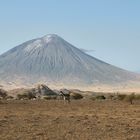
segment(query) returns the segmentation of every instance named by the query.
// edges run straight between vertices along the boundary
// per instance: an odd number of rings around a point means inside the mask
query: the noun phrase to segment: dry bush
[[[51,96],[47,95],[49,96],[44,96],[43,99],[48,100],[56,100],[57,98],[57,96],[49,95]]]
[[[119,101],[120,99],[121,101],[125,99],[127,95],[123,94],[118,94],[117,96]]]
[[[95,97],[97,98],[95,99],[100,100],[105,100],[107,98],[103,95],[99,95]]]
[[[20,99],[18,100],[23,99],[30,99],[28,100],[36,98],[35,94],[31,91],[29,90],[27,90],[23,92],[22,93],[17,95],[17,99]]]
[[[135,100],[140,100],[140,94],[136,94],[138,95],[135,95]]]
[[[105,98],[112,100],[116,100],[116,95],[114,94],[110,94]]]
[[[96,100],[96,97],[94,96],[90,96],[92,97],[88,98],[94,101]]]
[[[82,99],[83,97],[81,94],[77,93],[70,93],[70,98],[72,99],[79,100],[77,99]]]
[[[6,100],[11,100],[15,98],[12,96],[8,96],[7,95]]]
[[[135,103],[132,101],[136,100],[140,100],[140,95],[135,95],[135,93],[133,93],[129,95],[122,94],[118,95],[118,99],[124,101],[130,102],[131,104]]]

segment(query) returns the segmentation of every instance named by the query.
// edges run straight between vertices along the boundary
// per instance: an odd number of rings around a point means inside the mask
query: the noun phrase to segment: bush
[[[118,96],[118,100],[124,100],[125,99],[127,95],[123,94],[118,94],[120,95],[116,95]]]
[[[115,95],[113,94],[111,94],[107,96],[107,99],[114,100],[115,100]]]
[[[17,99],[21,100],[22,99],[27,99],[27,96],[24,94],[18,94],[17,97]]]
[[[93,96],[88,99],[90,99],[94,101],[96,100],[96,97]]]
[[[6,100],[11,100],[15,98],[12,96],[8,96],[7,95]]]
[[[82,99],[83,97],[81,94],[77,93],[70,93],[70,98],[72,99],[79,100],[77,99]]]
[[[56,100],[57,98],[57,96],[52,96],[54,95],[50,96],[44,96],[43,99],[48,100]]]
[[[18,100],[23,99],[30,99],[28,100],[33,99],[37,97],[34,95],[35,94],[30,91],[24,91],[24,93],[20,94],[17,95],[17,99],[20,99]]]
[[[132,105],[133,103],[133,101],[136,100],[140,100],[140,95],[135,95],[135,93],[133,93],[129,95],[122,94],[118,95],[118,99],[120,100],[124,100],[131,103]]]
[[[135,95],[135,100],[140,100],[140,94],[136,94],[138,95]]]
[[[107,98],[103,95],[98,95],[97,97],[96,95],[96,99],[101,100],[105,100]]]

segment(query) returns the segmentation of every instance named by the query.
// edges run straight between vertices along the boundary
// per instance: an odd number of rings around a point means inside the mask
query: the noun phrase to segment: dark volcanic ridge
[[[41,38],[34,39],[26,42],[12,49],[5,53],[0,56],[0,82],[15,84],[30,85],[38,83],[57,84],[75,86],[91,85],[98,84],[106,84],[111,85],[131,81],[135,81],[139,80],[139,75],[122,69],[111,65],[95,58],[85,53],[79,49],[75,47],[57,35],[53,34],[49,34]]]

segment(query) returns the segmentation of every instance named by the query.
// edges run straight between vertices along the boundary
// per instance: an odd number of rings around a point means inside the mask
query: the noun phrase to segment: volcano
[[[106,84],[110,85],[129,81],[133,81],[137,80],[137,74],[127,71],[109,64],[91,56],[90,56],[74,46],[69,43],[57,35],[53,34],[49,34],[40,38],[34,39],[26,42],[16,47],[1,55],[0,56],[0,82],[10,83],[13,84],[20,83],[23,85],[30,85],[38,83],[60,84],[64,85],[77,86],[100,84]]]

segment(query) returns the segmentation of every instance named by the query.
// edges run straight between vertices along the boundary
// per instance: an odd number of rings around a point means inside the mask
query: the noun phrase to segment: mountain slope
[[[104,84],[114,84],[122,82],[137,80],[137,75],[133,73],[127,71],[116,67],[106,63],[88,55],[79,49],[70,44],[59,36],[52,34],[45,36],[41,38],[34,39],[26,42],[12,49],[0,56],[0,81],[11,82],[20,82],[23,84],[34,84],[39,82],[52,83],[61,83],[65,85],[81,85]]]

